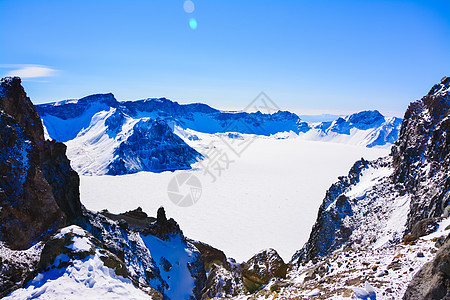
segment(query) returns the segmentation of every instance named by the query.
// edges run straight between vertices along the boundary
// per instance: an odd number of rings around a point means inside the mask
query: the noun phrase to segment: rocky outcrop
[[[59,228],[65,225],[67,220],[73,219],[81,215],[81,204],[79,200],[78,176],[71,168],[68,160],[65,155],[65,145],[44,140],[43,128],[38,114],[23,88],[19,77],[1,79],[0,120],[0,199],[1,239],[12,249],[23,249],[27,248],[41,239],[50,235]]]
[[[206,272],[209,272],[214,265],[222,266],[228,269],[231,267],[224,252],[209,245],[205,243],[199,241],[189,240],[199,251],[203,260],[204,264],[204,268]]]
[[[251,258],[245,263],[242,274],[243,283],[248,292],[253,292],[257,290],[269,282],[271,278],[275,277],[284,278],[286,277],[287,270],[287,266],[282,259],[274,249],[266,249],[257,254]]]
[[[405,300],[431,300],[450,299],[450,236],[447,236],[443,245],[437,253],[434,259],[423,266],[410,282],[403,298]]]
[[[3,256],[0,263],[0,297],[4,296],[14,289],[23,284],[30,271],[36,267],[38,262],[37,256],[45,240],[57,230],[72,221],[81,217],[82,213],[82,207],[79,198],[79,177],[71,168],[65,153],[66,148],[64,144],[44,140],[44,132],[39,115],[22,87],[20,78],[13,78],[5,78],[0,81],[0,219],[0,246]]]
[[[99,213],[85,212],[85,221],[78,224],[103,243],[104,247],[124,262],[133,278],[154,288],[161,293],[168,299],[174,299],[172,293],[178,283],[173,281],[189,273],[192,278],[193,284],[192,296],[196,299],[200,299],[205,286],[206,276],[204,261],[201,254],[191,242],[185,238],[178,224],[171,218],[167,218],[163,207],[159,207],[156,218],[149,216],[140,208],[120,214],[113,214],[106,211]],[[190,277],[183,279],[189,281]]]
[[[393,163],[395,168],[394,183],[401,184],[405,187],[406,191],[412,194],[410,213],[408,219],[408,227],[410,231],[416,223],[424,219],[449,215],[450,203],[450,181],[448,169],[450,165],[450,134],[449,130],[450,126],[449,110],[450,106],[450,77],[444,77],[439,84],[435,85],[425,97],[418,101],[411,103],[405,114],[399,138],[392,150]]]
[[[230,263],[225,265],[217,264],[212,264],[209,270],[207,279],[205,283],[204,287],[202,291],[202,300],[217,298],[230,298],[235,297],[239,294],[246,292],[243,282],[242,278],[243,264]]]
[[[346,216],[351,216],[353,212],[348,198],[344,193],[348,188],[358,182],[362,171],[367,168],[372,163],[362,159],[356,162],[350,170],[347,176],[343,176],[339,177],[339,181],[333,184],[327,192],[318,212],[317,220],[313,227],[308,241],[301,250],[297,251],[293,256],[293,260],[307,261],[319,256],[322,257],[337,249],[348,240],[352,230],[346,226],[343,222]],[[335,202],[335,205],[330,205]]]
[[[376,243],[383,245],[402,242],[404,235],[411,233],[409,240],[425,235],[434,229],[440,217],[449,216],[450,202],[449,154],[450,146],[449,130],[450,120],[448,114],[450,106],[450,78],[444,77],[439,84],[435,85],[426,96],[410,105],[403,120],[399,138],[388,157],[369,162],[364,160],[357,162],[346,177],[339,177],[339,181],[328,190],[319,211],[317,219],[307,243],[293,257],[293,262],[302,263],[318,257],[326,256],[341,247],[363,248]],[[368,116],[375,120],[382,119],[373,112]],[[341,129],[345,127],[342,120]]]
[[[75,281],[71,284],[79,284],[82,288],[86,287],[99,289],[98,285],[103,285],[100,289],[110,290],[115,288],[124,291],[128,290],[139,289],[149,295],[151,299],[163,299],[162,294],[146,284],[135,279],[132,275],[123,261],[104,247],[103,243],[94,237],[88,232],[77,226],[71,225],[60,230],[47,241],[41,253],[39,262],[36,269],[29,274],[27,287],[36,289],[38,292],[30,292],[32,297],[39,293],[39,290],[45,289],[54,282],[61,280],[60,285],[66,283],[68,284],[67,288],[72,288],[67,281]],[[16,299],[28,292],[19,290],[11,294],[11,298]],[[89,274],[85,277],[80,273],[83,269],[87,270]],[[54,275],[59,273],[59,277]],[[104,282],[99,282],[102,278]],[[38,288],[42,285],[42,289]]]
[[[190,169],[190,165],[203,156],[185,143],[181,138],[174,134],[170,128],[165,122],[158,120],[140,120],[133,128],[131,135],[114,150],[114,161],[109,164],[107,174],[110,175],[120,175],[134,173],[141,171],[145,171],[160,172],[169,170],[186,169]]]

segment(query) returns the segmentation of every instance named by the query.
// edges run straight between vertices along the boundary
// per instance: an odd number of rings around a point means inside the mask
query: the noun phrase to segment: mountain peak
[[[19,85],[21,84],[21,80],[20,77],[5,77],[0,80],[0,97],[5,97],[7,93],[8,89],[9,89],[14,85]]]
[[[84,97],[78,100],[78,103],[93,103],[98,102],[103,103],[109,106],[114,107],[118,106],[118,102],[112,93],[106,93],[104,94],[95,94]]]
[[[367,125],[376,123],[383,120],[384,122],[384,116],[377,110],[365,110],[367,111],[362,111],[351,115],[349,116],[348,121],[351,123],[363,124]]]
[[[448,95],[450,92],[450,77],[446,76],[444,76],[439,84],[434,85],[430,91],[427,96],[448,96]]]

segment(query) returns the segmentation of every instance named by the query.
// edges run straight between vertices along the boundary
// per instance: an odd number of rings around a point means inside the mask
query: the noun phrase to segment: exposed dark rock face
[[[204,268],[206,272],[209,272],[213,265],[218,265],[224,267],[228,269],[230,268],[230,265],[224,252],[209,245],[205,243],[197,241],[189,240],[199,251],[203,260],[204,264]]]
[[[188,146],[181,138],[174,134],[170,128],[165,122],[158,120],[140,120],[133,128],[133,132],[130,137],[117,148],[114,153],[116,158],[108,167],[107,175],[120,175],[134,173],[144,170],[155,172],[160,172],[169,170],[186,169],[190,169],[190,165],[203,156],[195,150]]]
[[[352,231],[343,224],[343,219],[347,216],[352,214],[352,209],[349,203],[349,199],[343,194],[346,188],[358,182],[361,172],[371,164],[367,161],[363,159],[356,162],[350,170],[348,176],[343,176],[339,177],[339,181],[333,184],[327,192],[325,198],[319,208],[317,220],[312,230],[308,241],[301,250],[297,251],[292,259],[298,259],[301,261],[307,261],[318,256],[324,256],[340,247],[343,243],[347,241]],[[336,201],[336,205],[331,207],[329,206]]]
[[[242,277],[242,273],[244,264],[240,264],[230,263],[229,265],[223,266],[219,264],[212,264],[210,268],[206,282],[204,287],[202,291],[202,300],[217,298],[231,298],[236,296],[240,293],[242,293],[246,291],[243,284]]]
[[[42,149],[40,153],[41,168],[47,181],[52,188],[53,194],[56,201],[61,210],[65,213],[69,221],[81,216],[82,212],[82,206],[79,200],[79,175],[71,168],[70,163],[65,154],[66,150],[66,146],[64,144],[53,141],[45,141],[42,145]]]
[[[166,217],[165,211],[163,207],[160,207],[157,212],[156,222],[152,223],[144,232],[144,234],[151,234],[158,237],[163,240],[167,240],[171,235],[175,235],[179,234],[179,235],[183,236],[182,232],[179,226],[176,221],[172,217],[168,220]]]
[[[117,256],[126,265],[129,272],[134,273],[133,278],[140,282],[144,282],[150,286],[161,292],[168,288],[167,283],[162,279],[157,264],[152,257],[148,249],[143,243],[139,233],[143,232],[151,223],[150,218],[142,219],[142,216],[135,218],[126,213],[118,215],[112,214],[106,212],[96,213],[85,211],[83,219],[78,225],[90,233],[96,238],[101,241],[105,249]],[[123,226],[119,220],[122,220],[127,224],[133,224],[128,226]]]
[[[418,101],[411,103],[405,114],[401,130],[400,137],[392,149],[393,162],[395,167],[394,182],[403,184],[408,192],[412,193],[411,208],[408,220],[408,226],[410,230],[419,221],[423,219],[448,215],[450,207],[450,181],[449,174],[450,158],[449,154],[450,146],[450,137],[449,133],[450,123],[449,115],[450,101],[450,77],[444,77],[439,84],[435,85],[425,97]]]
[[[187,267],[194,281],[195,285],[193,292],[195,299],[200,299],[206,282],[206,275],[204,262],[200,253],[190,241],[185,238],[179,226],[172,218],[167,219],[164,208],[160,207],[157,212],[157,218],[149,217],[140,208],[120,214],[114,214],[104,211],[100,213],[84,212],[85,218],[79,225],[91,233],[104,244],[105,249],[113,253],[121,260],[125,263],[129,272],[135,274],[133,278],[148,285],[153,287],[160,292],[165,295],[168,289],[172,288],[164,278],[163,273],[170,272],[176,263],[176,261],[170,261],[168,257],[163,256],[155,261],[150,249],[143,243],[143,239],[150,235],[159,238],[159,242],[176,245],[182,244],[185,249],[191,253],[192,258]]]
[[[2,298],[24,284],[31,271],[37,267],[40,259],[40,252],[43,248],[43,244],[37,244],[30,248],[24,251],[11,250],[6,247],[2,247],[0,243],[0,298]]]
[[[245,287],[249,292],[253,292],[257,290],[264,285],[268,283],[270,279],[274,277],[285,278],[287,271],[287,266],[282,259],[274,249],[266,249],[257,254],[251,258],[245,263],[244,268],[242,274],[243,279],[243,283]]]
[[[417,222],[413,227],[411,230],[411,233],[416,239],[423,236],[430,234],[435,231],[438,227],[438,222],[441,220],[438,218],[428,218]]]
[[[444,244],[436,254],[434,259],[423,266],[410,282],[403,298],[405,300],[431,300],[450,299],[450,235],[445,240]]]
[[[35,271],[28,276],[30,280],[38,274],[46,272],[55,269],[63,270],[69,266],[73,266],[74,262],[78,260],[84,260],[89,256],[98,255],[105,266],[113,270],[115,274],[124,278],[129,279],[137,287],[144,291],[155,299],[163,299],[163,295],[151,287],[135,279],[130,273],[124,262],[114,254],[107,250],[101,241],[97,239],[88,232],[83,230],[77,226],[70,226],[59,231],[47,241],[42,251],[39,263]],[[75,239],[84,241],[90,247],[87,249],[79,249],[71,247],[75,243]],[[58,260],[58,258],[64,257]]]
[[[65,155],[65,145],[44,140],[43,128],[38,114],[23,88],[19,77],[1,79],[0,115],[0,168],[1,172],[0,185],[0,204],[2,208],[0,213],[1,225],[1,240],[5,241],[11,249],[24,249],[35,243],[41,238],[48,236],[61,227],[65,225],[67,219],[71,219],[81,215],[81,204],[79,200],[78,176],[71,168],[68,160]]]
[[[389,157],[370,162],[361,160],[352,167],[347,177],[341,177],[327,192],[319,211],[317,219],[307,244],[293,256],[293,260],[299,263],[327,255],[341,247],[359,247],[363,242],[367,245],[376,241],[379,235],[373,234],[377,229],[380,233],[383,229],[371,228],[369,220],[373,219],[375,223],[386,222],[390,217],[390,211],[386,208],[399,199],[409,199],[409,212],[407,218],[407,227],[402,234],[412,233],[406,240],[412,240],[433,230],[439,217],[449,216],[450,202],[450,180],[449,176],[450,156],[450,138],[449,133],[450,119],[448,115],[450,104],[450,78],[445,77],[422,99],[411,104],[405,114],[399,137]],[[393,174],[371,182],[371,188],[362,194],[349,199],[346,195],[361,179],[361,172],[368,167],[374,170],[381,168],[393,170]],[[375,111],[368,116],[372,122],[380,118]],[[395,243],[404,240],[397,236],[392,236],[390,241]],[[344,121],[337,120],[335,126],[342,125],[344,130]],[[363,123],[358,116],[358,123]],[[360,217],[353,217],[357,212]]]
[[[244,291],[244,288],[242,280],[242,273],[244,264],[238,264],[232,259],[228,260],[224,252],[205,243],[197,241],[189,240],[189,242],[195,246],[199,250],[203,263],[204,270],[208,275],[202,289],[202,295],[201,299],[211,299],[217,297],[233,297]]]
[[[17,261],[6,258],[0,262],[0,296],[4,296],[22,284],[29,272],[37,266],[36,253],[42,245],[36,244],[37,250],[14,251],[26,249],[45,239],[67,223],[81,216],[82,208],[79,199],[79,179],[77,174],[71,169],[69,161],[65,155],[65,145],[44,140],[43,128],[38,113],[23,89],[20,78],[5,78],[0,81],[0,224],[0,242],[6,243],[3,251],[10,252],[13,258],[17,256]]]

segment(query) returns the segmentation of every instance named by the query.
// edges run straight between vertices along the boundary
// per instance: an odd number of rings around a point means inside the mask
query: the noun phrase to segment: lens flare
[[[197,27],[197,22],[195,18],[191,18],[189,21],[189,25],[191,29],[195,30]]]
[[[184,2],[183,7],[186,13],[191,13],[195,10],[195,6],[193,2],[189,0],[188,0]]]

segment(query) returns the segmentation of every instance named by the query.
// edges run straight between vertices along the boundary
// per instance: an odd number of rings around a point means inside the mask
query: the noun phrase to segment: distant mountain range
[[[96,212],[86,209],[80,200],[79,177],[69,164],[65,144],[47,140],[38,113],[23,89],[20,77],[0,79],[0,262],[0,297],[7,299],[119,298],[130,299],[266,299],[275,297],[289,299],[449,299],[450,231],[450,174],[450,77],[445,77],[423,98],[410,104],[406,112],[398,140],[394,144],[390,155],[373,161],[358,160],[346,176],[341,176],[326,192],[308,241],[287,264],[274,249],[261,250],[244,263],[237,262],[221,251],[203,242],[186,238],[175,220],[167,218],[164,208],[160,207],[155,217],[148,216],[141,208],[117,214],[106,211]],[[174,145],[184,146],[164,120],[145,118],[134,119],[127,115],[123,124],[120,117],[112,117],[120,106],[94,113],[87,128],[82,128],[72,141],[98,131],[90,137],[117,142],[119,149],[124,148],[141,158],[139,145],[149,143],[149,149]],[[348,134],[348,130],[365,130],[365,126],[382,121],[375,112],[364,112],[335,121],[324,129],[337,128],[337,134]],[[72,107],[73,118],[51,117],[76,125],[87,112]],[[94,148],[98,141],[85,139]],[[262,229],[256,233],[270,239]],[[116,150],[119,158],[125,150]],[[130,132],[125,130],[127,126],[134,129]]]
[[[379,146],[388,148],[398,137],[402,119],[396,117],[386,118],[377,111],[364,111],[331,121],[316,123],[305,122],[296,114],[286,111],[278,111],[272,114],[222,111],[201,103],[182,104],[163,98],[118,102],[112,93],[91,95],[77,100],[70,100],[38,105],[37,110],[42,119],[47,137],[67,144],[68,156],[72,162],[74,169],[83,174],[101,175],[105,174],[116,175],[148,171],[157,172],[187,168],[203,155],[187,144],[186,139],[199,139],[195,134],[185,135],[179,134],[186,131],[213,134],[233,132],[245,135],[273,136],[277,138],[283,138],[283,133],[293,133],[302,139],[332,142],[338,142],[369,147]]]

